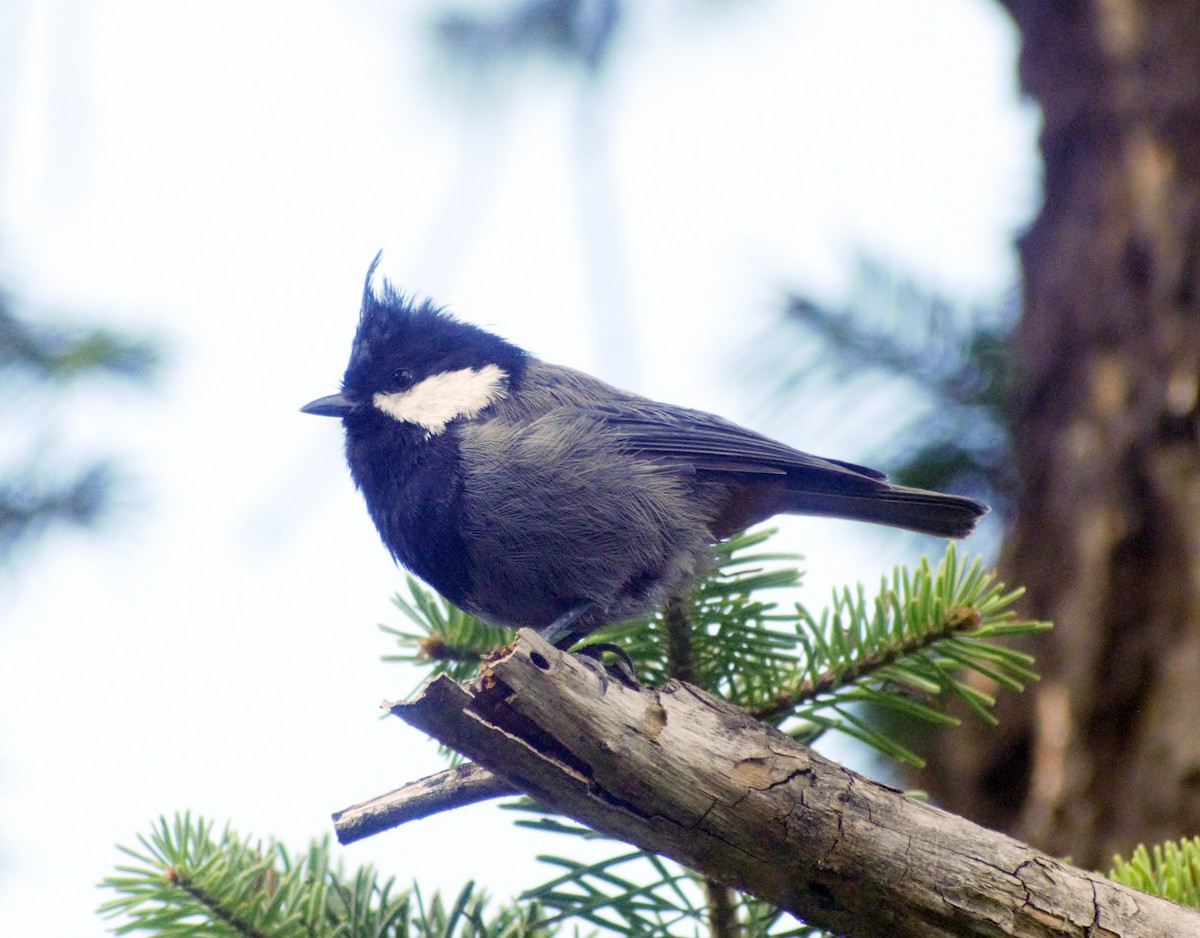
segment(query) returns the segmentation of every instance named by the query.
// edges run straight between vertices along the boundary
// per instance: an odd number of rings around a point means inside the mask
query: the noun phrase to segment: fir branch
[[[694,683],[697,677],[693,638],[695,630],[687,597],[676,597],[669,602],[662,612],[667,674],[678,680]],[[702,883],[706,901],[706,918],[710,938],[735,938],[738,934],[737,893],[731,886],[706,877]]]
[[[678,676],[722,695],[762,720],[789,721],[792,734],[809,741],[834,728],[901,760],[920,765],[921,760],[860,711],[860,703],[875,704],[932,723],[953,724],[958,720],[940,710],[940,698],[956,694],[982,717],[991,720],[992,697],[959,677],[963,669],[974,670],[1003,688],[1018,690],[1035,677],[1029,657],[996,643],[999,638],[1043,628],[1043,623],[1018,621],[1011,610],[1019,591],[1007,591],[976,561],[963,563],[952,546],[934,570],[923,560],[913,573],[898,567],[871,599],[861,586],[835,592],[832,605],[818,619],[800,605],[785,613],[764,598],[767,591],[796,585],[800,572],[778,564],[796,558],[762,551],[762,544],[775,532],[762,530],[733,537],[715,548],[714,570],[691,593],[655,615],[599,631],[591,638],[621,644],[636,663],[639,677],[653,685]],[[592,864],[565,857],[543,857],[558,869],[555,877],[525,896],[538,899],[553,916],[540,924],[554,926],[569,917],[624,934],[661,934],[691,923],[696,929],[740,921],[745,935],[777,935],[789,925],[768,907],[740,895],[731,905],[727,894],[717,896],[720,916],[711,916],[703,880],[651,854],[624,849]],[[397,598],[397,604],[418,627],[419,635],[385,628],[402,642],[418,642],[418,653],[435,671],[474,670],[475,657],[503,642],[506,636],[449,606],[409,580],[410,598]],[[544,815],[538,825],[561,832],[586,832]],[[640,864],[641,876],[624,875],[625,864]],[[786,933],[816,937],[820,932],[800,928]],[[462,654],[429,653],[440,648],[459,649]],[[393,660],[416,660],[410,653]]]
[[[198,907],[204,909],[214,924],[228,925],[233,934],[250,938],[270,938],[268,932],[254,926],[252,922],[239,916],[233,909],[226,907],[220,896],[208,893],[203,886],[172,867],[164,870],[164,879],[181,889],[194,900]]]
[[[464,612],[428,589],[410,575],[406,577],[408,597],[396,593],[392,602],[416,628],[416,632],[379,624],[379,630],[394,637],[401,653],[382,656],[384,661],[414,664],[429,667],[434,675],[444,673],[456,681],[466,680],[476,672],[483,657],[510,642],[516,631],[490,625]]]
[[[188,938],[200,934],[221,938],[451,938],[501,938],[548,935],[531,923],[541,914],[536,905],[522,912],[514,905],[484,917],[485,898],[468,882],[449,907],[435,894],[428,906],[416,891],[394,892],[394,878],[380,883],[371,867],[360,868],[350,877],[331,864],[328,838],[312,843],[306,852],[292,855],[274,840],[264,847],[227,829],[217,838],[210,822],[183,814],[171,821],[161,818],[149,837],[139,836],[139,849],[120,848],[135,864],[118,866],[118,875],[107,877],[101,885],[119,894],[99,908],[103,917],[125,919],[113,929],[119,935],[148,931],[159,938]]]
[[[686,598],[675,598],[668,603],[662,613],[665,661],[667,673],[676,679],[693,683],[696,681],[693,640],[694,627]]]
[[[958,677],[963,669],[974,670],[1005,689],[1018,690],[1035,677],[1029,656],[995,643],[997,638],[1044,628],[1043,623],[1018,621],[1011,609],[1020,591],[1007,591],[976,561],[964,564],[952,545],[934,570],[925,560],[912,572],[898,567],[870,600],[861,586],[835,592],[831,606],[818,619],[798,603],[789,614],[764,599],[767,591],[798,584],[800,572],[778,564],[795,557],[760,551],[773,530],[743,533],[715,547],[714,571],[697,585],[691,596],[675,600],[659,613],[596,632],[593,640],[621,644],[635,662],[640,678],[655,686],[674,676],[715,692],[767,722],[790,721],[793,735],[809,742],[833,728],[902,761],[918,765],[923,761],[861,712],[858,705],[870,703],[937,725],[959,722],[940,708],[940,699],[955,694],[985,720],[993,721],[991,696]],[[569,917],[624,934],[662,933],[688,921],[717,935],[741,919],[746,936],[775,934],[785,922],[741,895],[731,903],[723,889],[647,853],[622,851],[589,865],[564,857],[543,857],[559,869],[558,876],[527,894],[555,913],[542,924],[554,925]],[[397,599],[397,604],[423,631],[418,648],[436,671],[472,668],[476,656],[503,641],[496,631],[435,598],[410,581],[411,600]],[[650,865],[653,875],[627,878],[616,871],[635,861]],[[462,655],[430,654],[428,649],[442,646],[465,650]],[[551,830],[575,830],[543,818]],[[821,933],[800,928],[790,933],[816,936]],[[416,638],[388,628],[401,641]],[[715,895],[718,903],[705,903],[703,895]]]
[[[64,382],[83,377],[106,375],[142,383],[151,381],[161,363],[161,351],[156,344],[145,338],[131,338],[106,329],[76,326],[35,324],[18,317],[14,311],[15,303],[6,295],[0,293],[0,373],[8,377],[13,374],[26,373],[43,382]]]
[[[708,927],[711,938],[741,938],[742,931],[738,913],[738,893],[731,887],[711,879],[704,879]]]
[[[1007,591],[977,560],[964,564],[951,544],[935,570],[924,559],[912,573],[899,567],[870,602],[861,587],[835,593],[831,607],[818,619],[798,604],[791,623],[804,654],[793,675],[758,705],[747,708],[756,717],[775,724],[790,716],[803,721],[801,730],[813,738],[811,727],[838,729],[901,761],[920,766],[923,760],[848,708],[854,704],[870,702],[934,724],[956,724],[958,719],[943,712],[939,701],[948,696],[956,696],[983,720],[994,724],[994,697],[958,677],[961,671],[974,671],[1000,686],[1017,692],[1036,677],[1028,655],[996,643],[995,638],[1047,629],[1048,623],[1018,620],[1012,608],[1021,591]]]
[[[859,655],[843,667],[830,667],[815,677],[807,677],[796,686],[780,694],[776,701],[751,710],[752,715],[767,722],[776,722],[803,704],[815,701],[847,685],[856,683],[876,675],[888,666],[922,651],[958,633],[976,628],[980,622],[978,610],[961,606],[927,631],[908,635],[901,642],[882,646]]]

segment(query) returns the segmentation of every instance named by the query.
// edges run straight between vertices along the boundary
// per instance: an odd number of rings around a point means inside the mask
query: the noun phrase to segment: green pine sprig
[[[1112,880],[1183,905],[1200,908],[1200,837],[1157,844],[1150,851],[1143,845],[1138,846],[1128,861],[1117,855],[1108,876]]]
[[[669,859],[615,841],[584,826],[546,814],[528,799],[505,806],[512,810],[537,816],[518,820],[518,825],[543,832],[612,845],[613,853],[593,862],[580,862],[578,847],[572,856],[542,855],[537,858],[555,870],[553,877],[522,895],[521,900],[535,902],[548,913],[539,924],[553,928],[574,919],[613,934],[632,936],[702,934],[708,931],[706,907],[701,880],[691,871]],[[805,926],[773,905],[742,895],[737,903],[741,938],[820,938],[827,933]]]
[[[282,844],[242,838],[227,827],[218,836],[211,822],[182,814],[170,821],[161,817],[148,836],[139,835],[137,848],[119,847],[128,860],[100,885],[118,894],[99,908],[101,916],[120,921],[112,930],[118,935],[148,933],[160,938],[432,938],[539,938],[549,933],[532,924],[541,913],[535,904],[520,909],[513,904],[485,916],[486,897],[468,882],[451,904],[435,894],[427,904],[417,890],[397,891],[394,878],[381,881],[369,865],[349,876],[332,863],[328,838],[313,842],[306,851],[291,855]]]
[[[464,612],[442,598],[410,575],[406,577],[408,596],[396,594],[392,602],[415,627],[416,631],[379,624],[380,630],[394,638],[399,649],[398,653],[383,656],[384,661],[414,664],[427,667],[435,674],[444,673],[456,681],[465,681],[477,673],[482,657],[511,642],[515,636],[515,630],[498,628]]]
[[[960,720],[944,710],[947,699],[956,698],[983,721],[994,724],[994,695],[965,676],[973,671],[993,687],[1019,692],[1036,677],[1031,656],[996,640],[1045,630],[1049,623],[1018,619],[1012,607],[1023,591],[1008,590],[976,561],[962,562],[954,545],[950,545],[935,569],[923,558],[913,572],[898,566],[870,600],[862,587],[834,592],[831,605],[817,617],[799,603],[789,621],[802,652],[796,671],[767,698],[747,707],[758,718],[775,723],[792,720],[795,733],[808,740],[833,727],[900,761],[920,766],[922,759],[860,715],[862,705],[873,705],[935,725],[956,725]]]

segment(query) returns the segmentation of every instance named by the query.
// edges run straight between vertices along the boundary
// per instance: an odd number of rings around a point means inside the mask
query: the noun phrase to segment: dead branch
[[[603,690],[597,673],[524,630],[507,653],[494,660],[469,688],[444,678],[433,679],[416,700],[390,708],[400,718],[475,760],[509,787],[602,832],[672,858],[705,875],[782,907],[812,925],[855,938],[937,938],[941,936],[1200,936],[1200,913],[1116,884],[860,776],[824,758],[731,705],[688,684],[671,682],[658,689],[632,689],[611,680]]]

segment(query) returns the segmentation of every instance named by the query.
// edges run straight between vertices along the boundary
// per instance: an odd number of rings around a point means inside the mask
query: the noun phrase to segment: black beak
[[[334,417],[344,417],[357,407],[355,402],[343,394],[338,393],[313,400],[301,408],[301,412],[314,415]]]

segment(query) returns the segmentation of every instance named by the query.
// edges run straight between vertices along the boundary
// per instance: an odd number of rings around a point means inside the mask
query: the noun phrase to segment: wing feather
[[[624,400],[620,407],[596,406],[584,408],[589,414],[616,432],[630,452],[650,458],[685,461],[700,470],[771,475],[786,475],[796,472],[829,472],[848,481],[854,477],[877,482],[886,480],[885,474],[865,466],[808,454],[709,413],[656,403]]]

